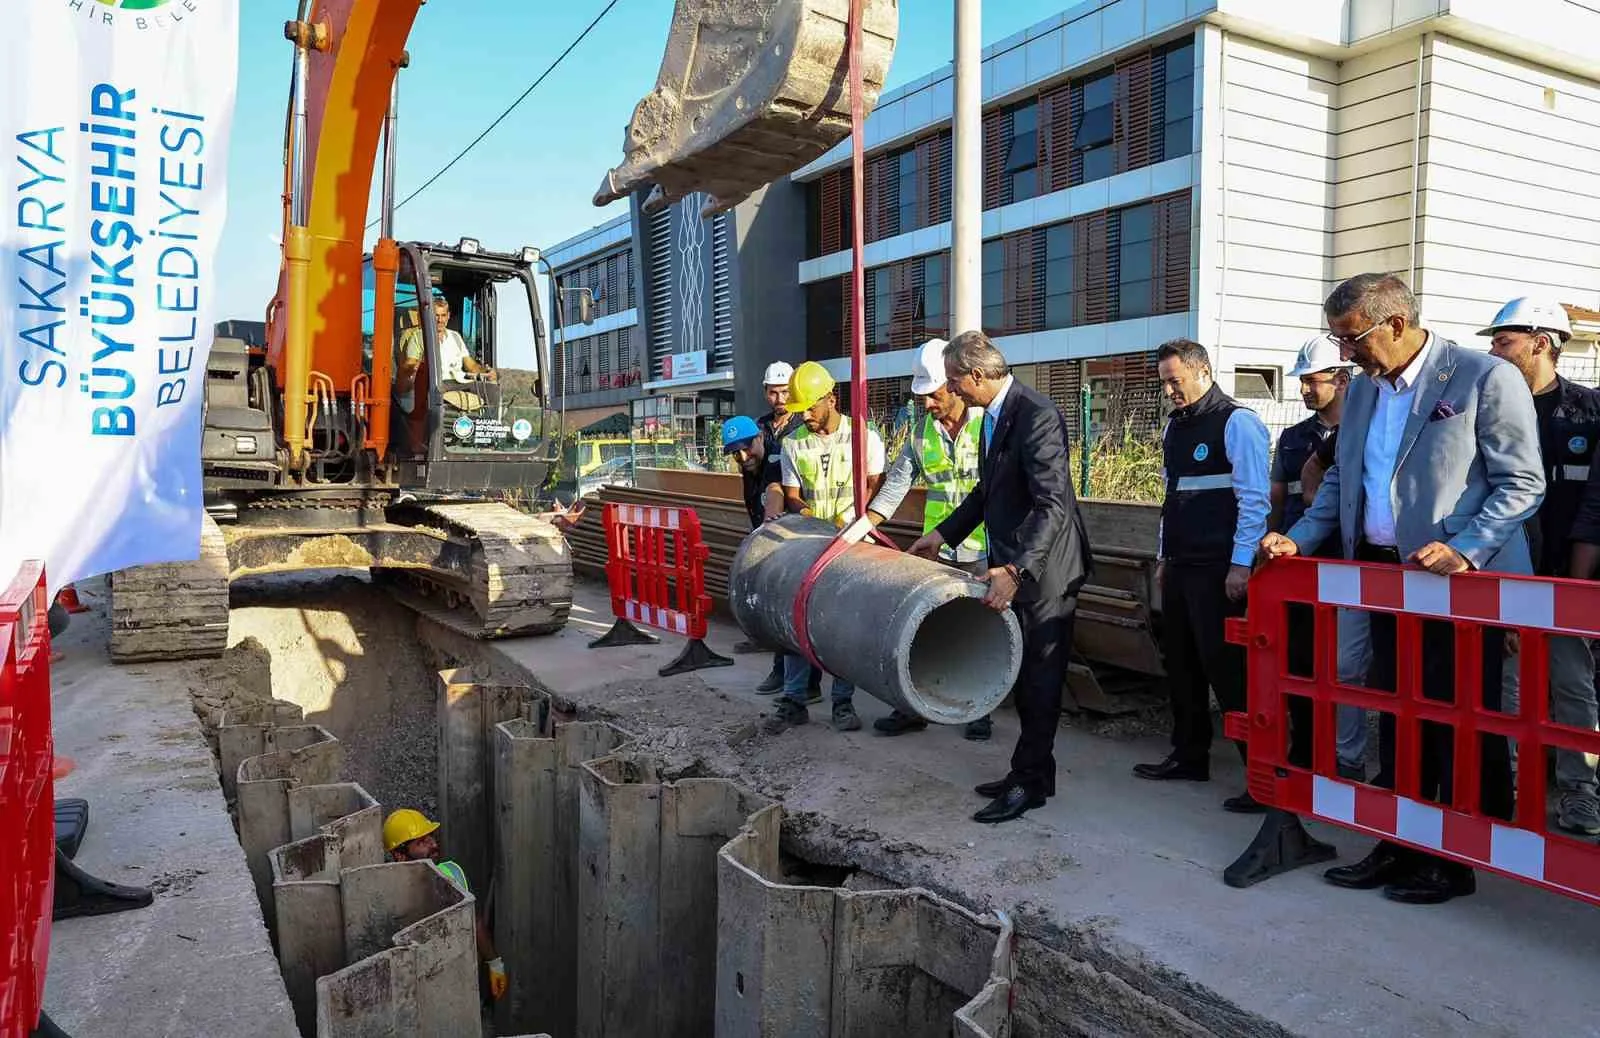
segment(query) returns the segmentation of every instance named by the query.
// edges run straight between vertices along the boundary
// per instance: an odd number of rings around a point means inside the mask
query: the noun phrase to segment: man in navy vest
[[[1258,542],[1267,533],[1270,436],[1259,416],[1230,399],[1215,383],[1207,350],[1195,341],[1175,340],[1160,346],[1157,355],[1160,386],[1174,408],[1163,434],[1165,494],[1158,550],[1158,569],[1163,615],[1164,655],[1173,720],[1171,753],[1160,763],[1136,765],[1135,774],[1145,779],[1207,781],[1213,729],[1210,708],[1211,689],[1225,712],[1245,709],[1244,650],[1225,641],[1224,620],[1243,613],[1246,589]],[[1260,807],[1247,792],[1223,802],[1228,811],[1258,811]]]

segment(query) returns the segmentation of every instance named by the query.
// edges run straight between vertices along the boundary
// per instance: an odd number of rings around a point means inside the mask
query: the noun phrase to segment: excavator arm
[[[389,109],[391,90],[422,0],[301,0],[297,18],[285,26],[285,35],[296,45],[298,66],[291,98],[285,174],[283,261],[277,289],[268,311],[268,358],[284,396],[284,435],[293,466],[303,457],[307,434],[305,416],[316,376],[324,376],[338,393],[353,392],[363,374],[362,323],[362,278],[363,242],[380,135]],[[375,314],[370,429],[367,445],[382,457],[388,436],[389,375],[392,362],[393,286],[399,255],[394,240],[385,237],[374,249],[375,271],[389,286],[378,290],[379,307],[390,312]]]

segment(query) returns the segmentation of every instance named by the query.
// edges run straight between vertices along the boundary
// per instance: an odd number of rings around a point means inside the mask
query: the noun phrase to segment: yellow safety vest
[[[463,892],[470,893],[470,889],[463,869],[451,859],[433,863],[436,869],[457,885]]]
[[[930,532],[943,522],[979,483],[979,467],[981,452],[982,411],[972,415],[953,438],[951,451],[946,449],[944,438],[935,418],[927,413],[913,435],[926,486],[924,533]],[[982,557],[987,555],[986,529],[981,524],[959,546],[958,551]]]
[[[852,474],[852,438],[850,418],[844,417],[832,443],[825,443],[822,437],[802,425],[783,441],[783,450],[789,453],[795,471],[801,483],[801,495],[815,517],[836,523],[847,522],[854,518]]]

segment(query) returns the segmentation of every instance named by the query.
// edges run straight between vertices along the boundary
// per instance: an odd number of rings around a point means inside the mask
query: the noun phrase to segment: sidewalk
[[[59,797],[83,796],[90,802],[90,826],[75,862],[102,879],[154,888],[157,897],[150,907],[112,915],[54,923],[44,1008],[72,1038],[293,1038],[298,1034],[245,863],[218,784],[215,765],[190,704],[184,663],[112,667],[107,660],[103,595],[93,597],[94,613],[77,616],[56,646],[67,658],[52,668],[56,754],[74,760],[75,770],[55,786]]]
[[[739,656],[735,666],[664,680],[655,674],[683,645],[674,635],[649,648],[589,650],[586,643],[610,626],[609,603],[600,584],[579,582],[570,627],[557,636],[472,644],[424,623],[423,636],[447,652],[548,689],[585,711],[609,714],[674,764],[734,777],[785,800],[798,850],[848,861],[897,882],[927,885],[970,906],[1017,910],[1023,934],[1041,939],[1073,961],[1025,955],[1017,1005],[1024,1014],[1048,1004],[1056,1025],[1094,1033],[1137,1033],[1165,1013],[1162,1031],[1228,1034],[1382,1035],[1599,1034],[1593,993],[1600,962],[1600,910],[1482,872],[1478,895],[1436,907],[1410,907],[1330,886],[1309,868],[1240,892],[1222,884],[1221,871],[1248,843],[1260,819],[1225,814],[1219,801],[1242,788],[1243,771],[1225,743],[1214,750],[1211,784],[1152,784],[1132,777],[1131,765],[1164,756],[1162,739],[1119,741],[1064,727],[1057,740],[1060,795],[1019,822],[993,828],[969,821],[981,801],[970,786],[1003,775],[1016,731],[1015,714],[1000,712],[991,743],[966,743],[957,729],[937,728],[888,740],[869,731],[887,707],[863,693],[855,701],[868,730],[843,736],[826,727],[827,704],[811,708],[812,725],[774,737],[759,734],[756,722],[773,701],[751,691],[770,666],[770,656]],[[1366,853],[1371,841],[1331,827],[1315,827],[1350,862]],[[714,623],[707,644],[725,654],[743,636],[729,623]]]

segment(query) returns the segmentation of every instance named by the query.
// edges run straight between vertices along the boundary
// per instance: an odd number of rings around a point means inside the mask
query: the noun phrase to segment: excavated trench
[[[789,819],[771,799],[695,765],[672,768],[649,751],[652,734],[562,712],[564,704],[533,688],[490,682],[469,666],[448,667],[421,642],[416,618],[361,578],[270,579],[236,588],[229,655],[204,668],[193,694],[236,808],[240,836],[303,1035],[385,1034],[547,1034],[557,1038],[756,1036],[943,1036],[1185,1033],[1190,1023],[1152,1003],[1134,1014],[1117,1007],[1142,1000],[1101,993],[1112,981],[1091,964],[1014,934],[1010,919],[961,908],[958,892],[911,888],[814,849],[846,843],[816,814]],[[444,851],[466,871],[476,905],[433,869],[382,863],[381,818],[398,806],[415,806],[441,821]],[[508,996],[480,1021],[472,915],[484,909],[513,982]]]

